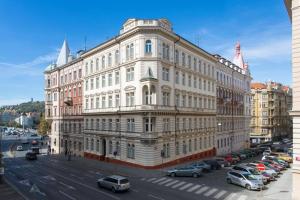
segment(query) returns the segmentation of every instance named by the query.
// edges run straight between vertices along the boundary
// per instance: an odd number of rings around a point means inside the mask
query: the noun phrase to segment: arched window
[[[105,67],[105,56],[102,56],[102,66],[101,66],[103,70]]]
[[[134,57],[134,46],[133,42],[130,46],[130,59],[133,59]]]
[[[111,53],[109,53],[108,58],[108,66],[110,67],[112,63],[112,57]]]
[[[116,50],[115,53],[115,64],[119,64],[119,50]]]
[[[151,54],[152,52],[152,47],[151,40],[146,40],[145,45],[145,53],[147,54]]]

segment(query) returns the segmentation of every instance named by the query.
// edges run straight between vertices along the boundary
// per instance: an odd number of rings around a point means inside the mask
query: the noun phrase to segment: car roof
[[[233,172],[238,173],[242,175],[251,175],[251,174],[247,172],[243,172],[238,170],[232,170],[228,172]]]
[[[116,175],[107,176],[110,178],[117,179],[119,180],[122,179],[127,179],[127,178],[122,176]]]

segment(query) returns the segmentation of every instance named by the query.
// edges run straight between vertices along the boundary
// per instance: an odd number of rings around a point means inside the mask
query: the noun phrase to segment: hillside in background
[[[26,112],[24,113],[33,112],[44,113],[45,109],[45,106],[44,101],[29,101],[31,102],[22,103],[18,105],[14,105],[4,106],[0,107],[0,112],[2,112],[6,110],[9,110],[14,111],[18,113],[21,113]]]

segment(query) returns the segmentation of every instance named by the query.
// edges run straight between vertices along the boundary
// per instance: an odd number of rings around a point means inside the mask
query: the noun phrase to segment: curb
[[[26,200],[31,200],[25,196],[22,192],[9,181],[8,180],[7,178],[3,177],[5,182],[19,194],[22,198]]]

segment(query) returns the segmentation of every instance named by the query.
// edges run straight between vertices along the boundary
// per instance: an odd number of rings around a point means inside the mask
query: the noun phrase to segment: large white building
[[[151,20],[129,19],[124,24],[119,35],[83,53],[73,60],[57,68],[70,70],[76,66],[82,70],[82,104],[83,126],[82,142],[84,147],[81,151],[85,157],[124,163],[149,168],[153,168],[203,157],[215,155],[217,123],[216,116],[216,100],[217,72],[229,67],[220,63],[218,58],[191,43],[173,32],[170,22],[165,19]],[[71,149],[77,147],[73,144],[74,140],[70,133],[65,135],[53,134],[60,142],[61,149]],[[241,136],[234,144],[234,150],[242,148],[244,143],[248,138],[247,133],[242,132]],[[245,86],[245,78],[243,82],[239,82],[242,91]],[[68,100],[62,104],[71,104]],[[61,116],[61,124],[65,121]],[[47,71],[54,73],[55,69]],[[233,135],[238,137],[238,133]]]

